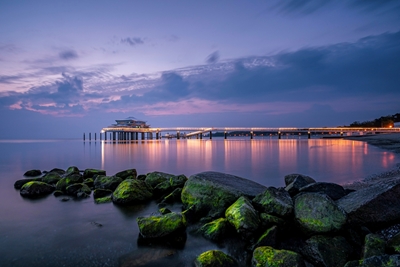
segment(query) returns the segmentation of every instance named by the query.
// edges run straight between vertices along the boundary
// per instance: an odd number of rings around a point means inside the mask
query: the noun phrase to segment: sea
[[[136,218],[156,214],[158,209],[157,203],[153,202],[126,207],[118,206],[112,203],[96,204],[91,196],[85,199],[72,199],[62,202],[63,197],[56,197],[52,195],[37,199],[23,198],[13,185],[16,180],[23,179],[23,175],[27,170],[36,169],[48,171],[54,168],[66,169],[70,166],[76,166],[81,170],[88,168],[104,169],[109,176],[123,170],[134,168],[141,174],[158,171],[179,175],[183,174],[189,177],[194,174],[205,171],[214,171],[231,174],[252,180],[265,186],[284,187],[284,176],[293,173],[305,174],[320,182],[332,182],[340,184],[352,183],[396,168],[400,161],[400,155],[367,144],[363,142],[340,139],[330,139],[289,136],[280,138],[265,136],[252,139],[248,137],[240,137],[204,139],[181,139],[143,140],[123,142],[101,141],[75,139],[37,140],[0,140],[0,267],[35,266],[87,266],[193,266],[194,259],[203,252],[212,249],[218,249],[230,254],[229,247],[213,243],[195,234],[188,231],[185,246],[177,249],[140,243]],[[181,205],[175,204],[167,207],[174,211],[181,211]]]

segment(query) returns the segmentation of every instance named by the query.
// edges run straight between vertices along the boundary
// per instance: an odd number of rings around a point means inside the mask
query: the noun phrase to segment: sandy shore
[[[375,135],[355,136],[348,136],[343,138],[349,140],[354,140],[366,142],[371,145],[373,145],[386,150],[397,153],[400,153],[400,133],[393,133],[389,134],[379,134]],[[350,184],[342,185],[346,188],[355,190],[366,187],[381,181],[384,180],[400,179],[400,163],[398,163],[396,168],[392,170],[363,179],[365,180],[355,182]]]

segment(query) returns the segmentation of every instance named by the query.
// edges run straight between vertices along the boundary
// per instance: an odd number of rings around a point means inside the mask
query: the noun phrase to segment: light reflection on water
[[[215,138],[211,140],[164,140],[140,141],[131,143],[93,142],[83,142],[79,140],[48,140],[0,141],[0,232],[0,266],[118,266],[119,258],[138,251],[146,253],[147,248],[142,251],[137,245],[138,229],[136,221],[137,216],[148,216],[157,210],[156,203],[131,207],[119,207],[112,204],[95,205],[92,197],[84,200],[63,202],[51,195],[37,200],[23,199],[13,187],[15,180],[20,179],[25,171],[31,169],[49,170],[56,167],[65,169],[69,166],[76,165],[81,169],[90,168],[100,168],[106,170],[109,175],[128,168],[136,168],[140,174],[157,170],[177,174],[191,175],[199,172],[211,170],[229,173],[250,179],[267,186],[283,186],[283,175],[296,172],[309,175],[320,181],[343,183],[354,181],[393,168],[400,160],[398,155],[368,145],[362,142],[333,139],[241,139],[231,138],[227,140]],[[208,249],[217,249],[216,245],[189,234],[185,250],[178,252],[176,258],[182,266],[190,265],[195,256]],[[92,222],[102,223],[103,227],[96,227]],[[170,208],[179,211],[179,205]]]

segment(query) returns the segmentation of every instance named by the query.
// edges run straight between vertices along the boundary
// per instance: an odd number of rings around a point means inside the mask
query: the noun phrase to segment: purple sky
[[[396,0],[359,0],[337,1],[330,0],[244,1],[88,1],[21,0],[0,2],[0,138],[80,138],[84,132],[98,132],[118,119],[134,116],[156,127],[191,126],[215,127],[219,126],[310,127],[347,125],[356,120],[362,121],[400,112],[400,2]]]

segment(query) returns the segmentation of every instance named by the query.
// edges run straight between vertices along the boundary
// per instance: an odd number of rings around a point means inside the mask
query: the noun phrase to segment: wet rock
[[[65,177],[73,174],[80,174],[80,173],[79,169],[75,166],[71,166],[66,169],[68,170],[66,170],[64,175]]]
[[[184,216],[180,213],[176,213],[172,212],[167,214],[159,216],[139,217],[137,219],[138,224],[140,233],[142,237],[147,238],[158,238],[163,237],[182,230],[186,230],[186,222]]]
[[[191,176],[186,183],[182,191],[181,197],[184,209],[190,209],[194,214],[195,219],[205,216],[210,216],[214,218],[223,217],[225,210],[237,200],[241,196],[245,196],[251,199],[266,190],[266,187],[252,181],[239,177],[227,174],[216,172],[203,172]]]
[[[275,225],[279,226],[283,226],[286,225],[286,221],[278,217],[264,213],[261,213],[260,216],[260,222],[263,229],[267,229]]]
[[[58,190],[57,190],[53,192],[53,195],[56,197],[60,196],[64,194],[62,191]]]
[[[290,174],[285,176],[284,179],[286,187],[287,186],[293,182],[296,178],[300,176],[301,178],[307,182],[307,184],[315,183],[316,181],[312,178],[309,176],[293,173],[295,174]]]
[[[184,175],[181,175],[177,176],[173,176],[166,180],[156,185],[153,192],[156,196],[161,196],[169,194],[175,190],[175,189],[182,188],[187,180],[187,177]]]
[[[65,192],[67,186],[77,183],[82,183],[83,181],[83,179],[81,175],[79,174],[72,174],[59,180],[56,185],[56,190],[59,190]]]
[[[225,212],[225,216],[228,221],[236,230],[243,238],[248,238],[252,236],[257,230],[260,224],[260,222],[257,211],[254,208],[251,203],[246,197],[242,196],[229,207]]]
[[[122,180],[129,179],[127,178],[132,179],[136,179],[137,177],[137,173],[136,169],[126,169],[128,170],[121,171],[115,174],[114,176],[121,178]]]
[[[211,250],[204,252],[201,254],[196,258],[194,263],[196,267],[237,267],[239,266],[237,261],[233,258],[219,250]]]
[[[157,186],[158,184],[166,181],[175,176],[175,175],[162,172],[155,171],[147,174],[145,180],[145,182],[152,186],[153,188]]]
[[[328,196],[333,200],[337,200],[343,197],[347,194],[343,187],[337,184],[324,182],[317,182],[305,186],[300,189],[300,192],[311,192],[320,193],[324,194]]]
[[[153,195],[151,191],[152,189],[146,182],[134,179],[126,179],[120,183],[112,195],[112,199],[115,204],[119,204],[124,205],[129,204],[133,204],[147,201],[151,199]]]
[[[222,241],[225,236],[231,231],[231,226],[229,222],[224,218],[220,218],[213,221],[206,223],[197,231],[201,234],[206,238],[213,241]]]
[[[61,176],[65,174],[65,170],[58,168],[54,168],[49,172],[52,173],[56,173],[60,175]]]
[[[96,198],[100,198],[111,195],[113,192],[112,190],[108,189],[104,189],[98,188],[100,189],[95,189],[93,192],[93,196],[96,200]]]
[[[33,177],[41,175],[43,173],[39,170],[35,170],[36,169],[32,170],[29,170],[24,173],[24,176],[31,177]]]
[[[97,189],[109,189],[113,191],[114,191],[123,180],[122,178],[114,176],[106,176],[100,175],[96,177],[94,181],[94,188]]]
[[[164,215],[173,212],[167,208],[163,207],[164,208],[160,208],[159,211],[161,215]]]
[[[164,198],[162,202],[168,203],[181,202],[181,198],[182,188],[176,188],[173,192],[166,196]]]
[[[400,220],[400,180],[393,179],[391,180],[386,180],[356,191],[345,196],[337,201],[337,204],[347,212],[350,223],[355,224],[364,225],[373,229],[392,224]]]
[[[385,254],[385,248],[386,242],[379,236],[375,234],[369,234],[365,236],[365,242],[363,252],[363,258],[369,258],[373,256],[377,256]]]
[[[358,261],[353,261],[346,263],[347,264],[343,267],[396,267],[400,266],[400,255],[396,254],[398,255],[385,255],[375,256]]]
[[[266,246],[275,247],[277,242],[278,227],[276,226],[272,226],[272,227],[266,230],[258,239],[253,247],[253,251],[256,247]]]
[[[85,179],[84,179],[83,183],[87,185],[88,187],[93,188],[94,186],[94,180],[91,178],[87,178]]]
[[[17,189],[21,189],[21,187],[25,184],[29,182],[35,181],[39,182],[43,180],[42,179],[41,177],[37,178],[30,178],[17,180],[14,184],[14,188]]]
[[[265,266],[288,267],[305,267],[305,263],[301,255],[295,252],[287,250],[278,250],[273,248],[269,246],[262,246],[256,248],[253,253],[252,264],[253,267]]]
[[[400,233],[397,233],[397,234],[390,238],[387,242],[387,247],[391,250],[396,253],[400,253]]]
[[[346,222],[347,217],[345,212],[341,208],[337,206],[335,202],[325,195],[317,193],[305,193],[300,195],[295,198],[295,202],[294,209],[296,221],[308,232],[319,233],[323,233],[340,230]]]
[[[113,202],[112,201],[112,200],[111,196],[104,196],[106,197],[95,198],[94,200],[96,204],[100,204]]]
[[[66,187],[66,190],[65,190],[68,195],[77,196],[79,195],[77,194],[81,192],[87,194],[85,195],[89,195],[91,194],[91,190],[86,184],[80,183],[75,183],[77,184],[73,184]],[[82,194],[81,198],[83,196]]]
[[[59,180],[61,180],[62,177],[57,173],[55,172],[50,172],[48,173],[42,177],[42,182],[44,182],[52,185],[56,185]]]
[[[70,200],[70,198],[68,197],[63,197],[60,201],[62,202],[66,202]]]
[[[21,187],[20,194],[25,197],[36,197],[49,194],[53,192],[54,191],[54,187],[48,184],[41,182],[36,181],[32,181],[25,184]]]
[[[106,171],[105,170],[93,169],[85,169],[83,173],[83,177],[84,179],[88,178],[92,178],[96,175],[101,175],[105,176],[106,175]]]
[[[287,217],[293,214],[293,202],[291,197],[288,192],[281,188],[278,189],[274,187],[268,187],[263,193],[258,195],[254,198],[252,202],[254,206],[258,208],[264,212],[271,215],[275,215],[283,217]]]
[[[147,176],[144,174],[140,174],[142,175],[138,175],[137,178],[139,180],[143,180],[144,181],[145,180]]]
[[[302,248],[304,257],[316,266],[326,267],[335,266],[344,266],[348,260],[351,252],[351,246],[347,242],[344,237],[339,236],[333,237],[324,236],[320,235],[315,235],[317,236],[313,236],[306,241],[306,245]]]
[[[310,184],[315,183],[315,180],[312,179],[312,181],[304,176],[302,175],[298,175],[298,176],[294,178],[292,182],[286,186],[285,190],[292,196],[294,196],[299,193],[300,189]]]

